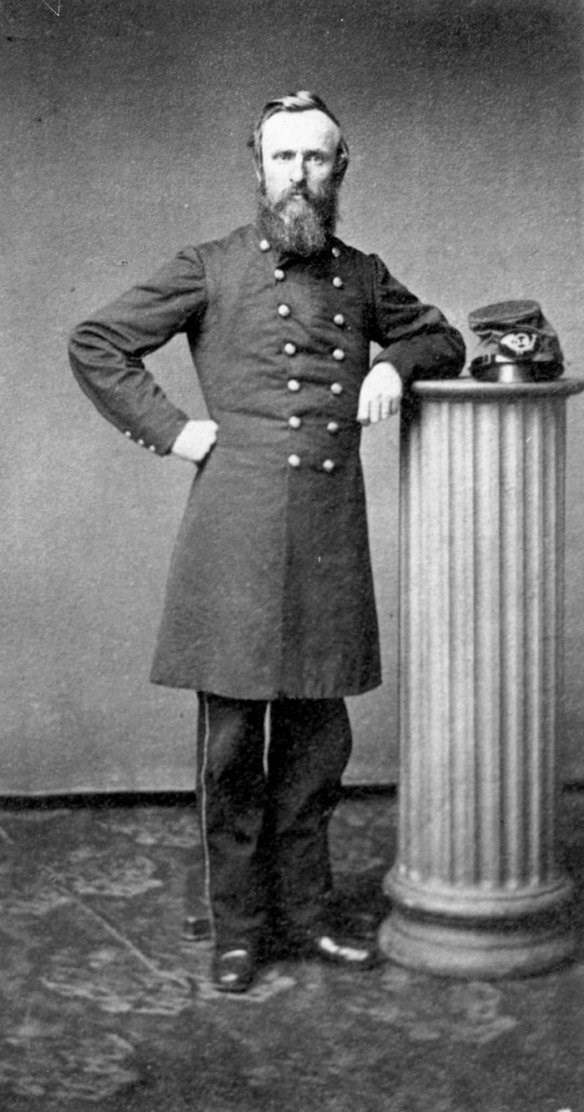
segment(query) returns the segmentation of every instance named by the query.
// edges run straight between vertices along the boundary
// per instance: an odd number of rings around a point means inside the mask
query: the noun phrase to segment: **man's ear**
[[[348,158],[344,152],[340,152],[337,154],[334,172],[334,178],[336,183],[340,186],[344,179],[348,166]]]
[[[253,144],[250,143],[255,174],[258,181],[261,186],[263,183],[264,176],[263,169],[263,162],[261,146],[261,139],[254,141]]]

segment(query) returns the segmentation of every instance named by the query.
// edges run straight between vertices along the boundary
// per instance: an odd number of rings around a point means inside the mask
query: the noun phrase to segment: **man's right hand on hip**
[[[202,463],[216,442],[218,426],[213,420],[189,420],[179,434],[171,448],[171,453],[181,458],[196,464]]]

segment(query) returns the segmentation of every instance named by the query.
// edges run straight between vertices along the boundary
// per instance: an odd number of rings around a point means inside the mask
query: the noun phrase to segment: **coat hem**
[[[201,691],[221,696],[225,698],[270,701],[282,698],[291,699],[326,699],[350,697],[361,695],[380,687],[383,681],[380,675],[366,682],[356,685],[339,685],[332,688],[324,685],[314,685],[309,688],[281,689],[269,687],[261,688],[254,685],[244,688],[204,680],[198,681],[187,679],[166,679],[156,676],[151,676],[150,681],[153,685],[167,687],[171,689]]]

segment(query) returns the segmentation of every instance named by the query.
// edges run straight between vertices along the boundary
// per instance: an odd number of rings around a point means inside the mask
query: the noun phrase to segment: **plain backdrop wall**
[[[560,334],[571,375],[582,374],[580,261],[581,28],[579,0],[177,0],[5,0],[1,14],[3,229],[1,420],[2,444],[0,793],[193,788],[194,697],[149,686],[147,678],[171,548],[190,482],[190,468],[176,461],[156,459],[123,439],[95,413],[72,380],[65,354],[67,332],[78,319],[149,272],[183,245],[219,236],[254,216],[254,181],[245,144],[251,124],[267,98],[298,88],[315,88],[341,117],[353,157],[343,191],[341,237],[382,256],[392,271],[424,299],[438,303],[468,338],[467,312],[492,300],[537,297]],[[357,741],[348,779],[375,782],[396,777],[396,620],[397,424],[367,431],[363,445],[386,679],[381,690],[350,703]],[[562,771],[568,779],[582,774],[584,615],[584,403],[576,398],[570,407],[567,546],[566,719]],[[184,343],[175,340],[150,363],[171,396],[195,415],[204,412]]]

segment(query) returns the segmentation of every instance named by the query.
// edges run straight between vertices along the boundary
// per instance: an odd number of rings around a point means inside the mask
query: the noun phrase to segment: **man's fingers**
[[[363,425],[375,424],[390,417],[390,416],[398,413],[400,408],[400,397],[385,395],[380,395],[371,399],[366,403],[362,402],[359,407],[357,419]]]

